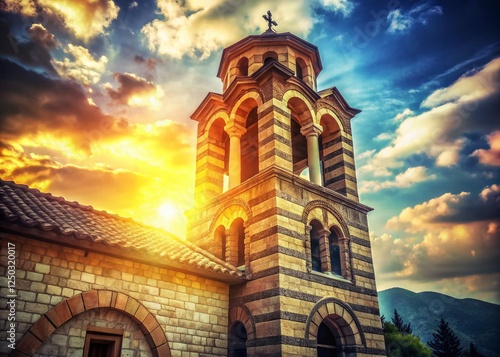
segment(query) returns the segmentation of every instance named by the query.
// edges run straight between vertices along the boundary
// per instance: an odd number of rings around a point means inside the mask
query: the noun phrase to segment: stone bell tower
[[[350,120],[360,111],[349,106],[335,87],[317,92],[316,79],[323,67],[317,47],[290,33],[277,33],[270,27],[274,24],[268,12],[269,29],[261,35],[251,35],[224,49],[217,75],[222,81],[222,94],[209,93],[190,118],[198,122],[195,206],[188,214],[188,240],[245,272],[247,279],[245,283],[230,287],[228,356],[364,356],[385,354],[368,230],[367,213],[372,209],[359,203],[357,189]]]

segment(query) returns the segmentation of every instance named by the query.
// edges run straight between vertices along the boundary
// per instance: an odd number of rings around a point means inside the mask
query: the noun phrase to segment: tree
[[[401,334],[412,334],[412,330],[409,323],[405,324],[402,318],[399,314],[395,308],[394,311],[394,316],[391,318],[392,322],[397,329]]]
[[[425,344],[420,341],[419,337],[415,336],[410,333],[406,334],[401,333],[395,325],[389,322],[384,322],[384,334],[387,357],[431,357],[432,353],[430,349]]]
[[[484,357],[484,355],[479,352],[474,344],[474,343],[471,342],[468,350],[465,351],[462,356],[465,357]]]
[[[437,330],[432,334],[433,338],[428,344],[432,351],[434,356],[439,357],[456,357],[460,356],[463,350],[461,343],[459,339],[455,334],[446,321],[442,317]]]

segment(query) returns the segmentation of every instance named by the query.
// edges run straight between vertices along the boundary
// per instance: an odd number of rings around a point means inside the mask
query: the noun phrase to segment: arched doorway
[[[246,342],[248,338],[248,335],[245,327],[241,321],[236,321],[229,327],[228,346],[228,357],[247,357],[247,349]]]

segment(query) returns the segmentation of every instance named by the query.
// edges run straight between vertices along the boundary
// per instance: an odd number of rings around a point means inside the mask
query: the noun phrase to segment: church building
[[[360,111],[351,107],[335,87],[317,91],[316,79],[322,69],[319,48],[290,33],[276,33],[268,11],[269,30],[260,35],[251,35],[224,49],[217,75],[222,80],[222,93],[209,93],[190,117],[198,123],[196,165],[195,206],[185,214],[188,218],[187,237],[183,239],[160,230],[9,181],[0,181],[1,294],[0,339],[0,356],[160,357],[187,356],[384,356],[385,352],[366,215],[372,209],[360,203],[358,197],[350,120]]]

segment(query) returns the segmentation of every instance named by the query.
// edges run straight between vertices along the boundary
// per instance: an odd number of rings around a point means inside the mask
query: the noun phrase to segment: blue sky
[[[0,101],[0,176],[84,203],[172,230],[182,235],[185,221],[182,212],[193,204],[195,123],[188,118],[209,91],[220,92],[222,85],[216,75],[222,49],[248,35],[262,33],[267,26],[261,15],[270,9],[278,23],[277,32],[291,32],[318,46],[324,68],[318,79],[318,90],[336,86],[352,107],[363,110],[353,120],[355,155],[361,201],[375,209],[369,218],[378,289],[399,286],[416,291],[434,290],[458,297],[473,297],[499,303],[500,175],[500,5],[495,1],[415,1],[283,0],[267,1],[221,0],[205,1],[189,0],[179,3],[170,0],[77,2],[66,0],[7,0],[2,10],[0,26],[0,86],[3,92]]]

